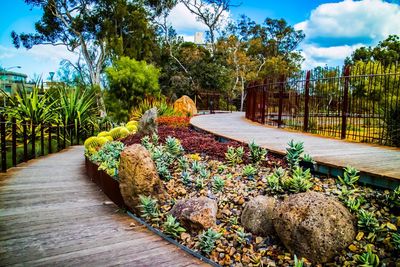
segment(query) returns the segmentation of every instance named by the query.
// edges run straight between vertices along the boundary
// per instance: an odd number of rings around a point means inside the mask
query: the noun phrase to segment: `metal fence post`
[[[16,118],[12,118],[12,160],[13,166],[16,166],[17,164],[17,154],[16,150],[17,144],[17,131]]]
[[[36,132],[35,134],[36,129],[35,125],[32,123],[31,130],[32,130],[31,137],[31,157],[34,158],[36,157],[36,142],[35,144],[36,138]]]
[[[268,81],[268,79],[266,79],[265,78],[264,83],[262,87],[262,100],[261,117],[262,115],[261,122],[263,124],[265,124],[265,120],[266,112],[265,108],[266,102],[266,92]]]
[[[24,153],[23,160],[26,162],[28,159],[28,149],[27,138],[28,140],[27,133],[27,125],[25,120],[21,123],[23,123],[23,145]]]
[[[279,82],[279,102],[278,119],[278,127],[279,129],[282,125],[283,123],[282,117],[283,111],[283,105],[284,89],[284,85],[285,77],[282,75]]]
[[[2,157],[1,164],[1,168],[2,172],[6,172],[7,170],[7,156],[6,137],[6,123],[5,116],[2,114],[0,117],[0,123],[1,141],[1,159]]]
[[[303,131],[306,132],[308,131],[309,123],[309,92],[310,80],[311,72],[312,71],[308,70],[306,75],[305,90],[304,114]]]
[[[57,139],[57,151],[60,151],[61,150],[60,139],[60,126],[58,122],[57,124],[57,129],[56,133]]]
[[[345,139],[346,137],[347,124],[348,108],[348,98],[349,84],[350,66],[346,66],[345,69],[344,76],[345,74],[343,98],[342,115],[342,124],[341,135],[341,139]]]
[[[50,123],[48,126],[48,135],[49,133],[48,138],[48,154],[51,154],[52,152],[52,128]]]
[[[41,154],[43,157],[45,153],[44,144],[44,127],[45,127],[43,123],[41,123]]]

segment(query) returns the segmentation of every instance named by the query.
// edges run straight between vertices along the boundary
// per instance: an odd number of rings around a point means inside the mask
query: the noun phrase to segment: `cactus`
[[[97,152],[103,145],[109,141],[107,138],[103,137],[90,137],[85,140],[84,145],[86,152],[90,155],[91,155]]]
[[[109,132],[113,139],[115,140],[123,138],[129,135],[130,133],[130,131],[125,127],[116,127]]]

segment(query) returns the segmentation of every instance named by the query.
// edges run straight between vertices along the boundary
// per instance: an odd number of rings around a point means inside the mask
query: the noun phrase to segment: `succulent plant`
[[[198,189],[203,189],[205,186],[204,179],[203,179],[200,177],[198,177],[195,182],[197,190]]]
[[[248,145],[249,149],[249,158],[253,164],[258,164],[263,161],[266,160],[267,156],[267,150],[255,144],[254,140],[253,142],[252,142]]]
[[[247,240],[250,235],[249,233],[246,233],[242,227],[240,227],[235,231],[236,235],[236,239],[239,244],[243,245],[247,243]]]
[[[250,164],[245,166],[244,166],[242,171],[242,175],[245,177],[248,177],[250,179],[254,178],[254,177],[257,173],[257,169],[251,165]]]
[[[145,196],[141,195],[139,196],[140,204],[138,207],[141,209],[141,217],[142,217],[146,219],[154,221],[158,221],[160,213],[158,207],[157,200],[150,197],[151,196]]]
[[[213,180],[212,188],[214,192],[218,192],[222,191],[225,185],[225,181],[219,176],[215,176],[214,175]]]
[[[90,137],[86,139],[84,143],[85,153],[89,156],[93,155],[94,154],[105,144],[109,141],[106,137]]]
[[[156,164],[157,171],[159,175],[162,179],[166,181],[170,181],[172,178],[172,176],[169,169],[167,163],[163,161],[157,161]]]
[[[192,178],[191,180],[190,175],[188,172],[182,172],[181,177],[182,183],[186,186],[190,186],[192,182]]]
[[[304,260],[302,259],[299,260],[295,254],[294,256],[294,267],[303,267],[304,265]]]
[[[352,211],[355,212],[357,212],[362,204],[362,202],[363,202],[361,198],[351,197],[347,198],[349,199],[344,200],[345,205]]]
[[[355,258],[356,262],[358,263],[357,266],[370,267],[378,267],[380,262],[378,255],[374,254],[371,249],[370,246],[368,246],[366,252],[360,255],[356,255]]]
[[[228,147],[227,151],[225,154],[225,158],[227,162],[231,165],[234,165],[242,163],[243,161],[244,150],[243,147],[239,147],[235,149],[234,147]]]
[[[396,250],[399,251],[400,251],[400,233],[393,233],[391,237],[391,243]]]
[[[344,171],[343,178],[340,176],[337,177],[340,183],[347,186],[355,187],[355,185],[359,179],[358,173],[360,172],[356,169],[350,166],[348,166],[344,168]]]
[[[223,235],[221,234],[216,232],[212,229],[210,227],[207,231],[203,231],[199,238],[199,245],[198,245],[201,251],[207,254],[209,254],[215,247],[215,242]]]
[[[287,176],[287,172],[282,167],[278,167],[280,168],[275,169],[272,174],[267,177],[267,182],[271,191],[275,192],[276,193],[284,191],[282,186],[283,182]]]
[[[379,228],[379,222],[374,215],[374,214],[363,209],[360,209],[358,213],[358,227],[362,229],[366,230],[373,233],[377,231]]]
[[[174,238],[178,238],[179,237],[181,233],[186,232],[186,229],[180,226],[180,225],[179,221],[178,223],[175,217],[169,214],[168,216],[167,214],[167,218],[164,224],[163,223],[164,232],[168,235]]]
[[[304,154],[302,157],[302,161],[305,162],[313,164],[315,164],[315,162],[313,158],[308,154]]]
[[[293,140],[291,140],[288,144],[289,147],[286,150],[286,159],[291,169],[295,168],[295,167],[299,166],[299,161],[300,163],[301,156],[304,151],[304,143],[302,142],[296,142]]]
[[[192,168],[193,173],[199,173],[202,168],[202,166],[199,162],[199,161],[194,160],[192,163],[191,170]]]
[[[184,156],[183,156],[178,159],[178,166],[181,171],[188,171],[189,167],[189,163],[188,159]]]
[[[165,141],[165,143],[166,151],[167,151],[172,155],[175,157],[176,157],[182,154],[183,150],[184,151],[182,146],[181,145],[179,140],[175,138],[168,136]]]
[[[199,175],[203,180],[209,178],[210,174],[210,173],[206,168],[202,168],[199,172]]]
[[[114,139],[112,140],[117,140],[125,137],[129,135],[130,133],[130,131],[125,127],[119,126],[121,127],[112,128],[114,129],[110,130],[109,135]]]
[[[311,177],[310,170],[308,169],[304,171],[302,168],[297,166],[293,170],[292,177],[285,181],[284,185],[290,191],[295,193],[304,192],[311,188],[313,184],[310,180]]]

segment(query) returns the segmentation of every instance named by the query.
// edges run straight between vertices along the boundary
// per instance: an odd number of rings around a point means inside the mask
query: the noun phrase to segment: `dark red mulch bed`
[[[196,153],[202,156],[206,155],[210,158],[215,160],[224,161],[226,151],[229,146],[235,147],[244,146],[246,154],[248,151],[247,145],[235,141],[221,142],[217,141],[214,135],[207,133],[202,133],[189,128],[190,127],[175,127],[164,125],[159,125],[158,130],[158,134],[161,142],[164,142],[167,137],[170,136],[174,137],[180,140],[182,145],[186,152],[191,154]],[[274,155],[269,153],[266,165],[271,167],[280,166],[285,167],[286,163],[281,156]],[[131,135],[121,140],[126,146],[138,143],[140,143],[142,136],[136,135]],[[249,162],[247,156],[244,157],[245,162]]]

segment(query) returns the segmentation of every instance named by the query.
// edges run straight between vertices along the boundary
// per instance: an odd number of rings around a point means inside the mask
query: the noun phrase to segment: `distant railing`
[[[21,163],[38,157],[57,152],[72,145],[82,144],[89,135],[94,135],[96,130],[103,129],[108,130],[110,125],[106,124],[96,127],[92,124],[82,125],[69,124],[67,125],[42,123],[38,125],[23,121],[19,122],[14,118],[7,118],[5,114],[1,114],[0,118],[1,170],[3,173],[9,168]]]
[[[259,123],[265,124],[349,140],[395,146],[400,146],[400,72],[396,64],[388,66],[373,64],[365,64],[358,66],[331,69],[323,68],[312,71],[303,72],[290,77],[283,76],[268,78],[261,82],[253,82],[247,87],[246,110],[246,118]]]

